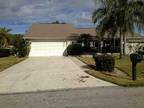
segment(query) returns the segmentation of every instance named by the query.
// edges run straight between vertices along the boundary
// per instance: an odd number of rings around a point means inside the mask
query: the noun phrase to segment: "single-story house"
[[[96,31],[95,28],[84,28],[78,29],[73,26],[70,24],[44,24],[38,23],[40,24],[33,24],[30,28],[26,33],[25,35],[25,39],[29,39],[27,40],[31,41],[31,48],[29,56],[61,56],[66,55],[67,51],[66,50],[69,45],[76,42],[81,34],[90,34],[93,38],[91,42],[92,46],[94,45],[95,47],[97,46],[96,43],[97,43],[95,39],[96,35]],[[125,50],[126,54],[129,54],[135,51],[136,47],[141,46],[139,45],[144,45],[144,37],[141,36],[137,34],[133,38],[129,33],[129,36],[127,36],[125,47]],[[108,46],[109,47],[109,45],[107,45],[107,43],[105,43],[105,45],[102,47],[105,48],[104,46]],[[119,44],[118,41],[117,44]],[[116,38],[118,38],[117,36]],[[99,45],[98,47],[100,47]]]
[[[69,24],[33,24],[30,28],[26,33],[25,35],[25,39],[29,39],[27,40],[31,41],[31,48],[29,56],[61,56],[65,55],[67,47],[71,44],[77,40],[78,36],[80,36],[80,34],[88,34],[95,35],[95,29],[77,29],[71,25]]]

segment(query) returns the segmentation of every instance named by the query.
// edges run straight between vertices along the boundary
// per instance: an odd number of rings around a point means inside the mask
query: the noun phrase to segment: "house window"
[[[90,47],[94,47],[94,42],[92,41],[90,41]]]

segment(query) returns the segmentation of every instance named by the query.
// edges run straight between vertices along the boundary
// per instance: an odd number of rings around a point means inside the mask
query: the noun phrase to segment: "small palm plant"
[[[8,45],[9,37],[9,33],[11,30],[12,29],[8,29],[4,27],[5,28],[0,28],[0,48],[6,48]]]
[[[140,0],[100,0],[100,4],[101,6],[93,12],[93,18],[92,16],[93,22],[97,25],[96,29],[98,30],[98,35],[104,37],[102,36],[108,35],[115,36],[119,35],[120,37],[121,42],[120,43],[121,50],[120,51],[120,57],[121,59],[124,51],[123,47],[124,47],[123,43],[124,37],[126,37],[129,32],[130,34],[131,32],[132,36],[135,31],[135,28],[138,28],[138,30],[143,30],[144,28],[144,1]]]

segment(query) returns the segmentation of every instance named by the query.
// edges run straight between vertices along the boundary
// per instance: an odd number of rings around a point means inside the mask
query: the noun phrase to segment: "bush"
[[[22,38],[20,38],[15,42],[14,46],[13,51],[18,57],[27,57],[29,55],[30,49],[30,42]]]
[[[98,48],[90,48],[89,47],[88,52],[97,53],[98,52]]]
[[[119,53],[120,51],[120,47],[118,46],[112,47],[114,46],[111,46],[107,47],[103,47],[102,49],[102,53]]]
[[[7,57],[11,55],[11,49],[5,49],[1,48],[0,51],[0,57]]]
[[[70,55],[78,55],[82,54],[83,49],[81,44],[72,44],[68,46],[67,49],[67,54]]]
[[[114,57],[113,57],[110,55],[97,55],[93,57],[95,61],[96,65],[96,69],[100,71],[104,71],[113,72],[114,71],[115,61]]]
[[[21,43],[19,44],[21,44],[19,48],[18,49],[18,56],[21,57],[27,57],[29,55],[30,49],[30,43],[27,41],[23,39]]]

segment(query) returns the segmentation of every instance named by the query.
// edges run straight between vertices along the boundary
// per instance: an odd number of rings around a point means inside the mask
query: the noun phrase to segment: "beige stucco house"
[[[143,47],[144,49],[144,36],[136,35],[137,36],[129,37],[127,38],[127,42],[125,48],[126,46],[125,51],[126,49],[126,54],[130,54],[137,51],[137,49],[138,51],[140,47]]]

